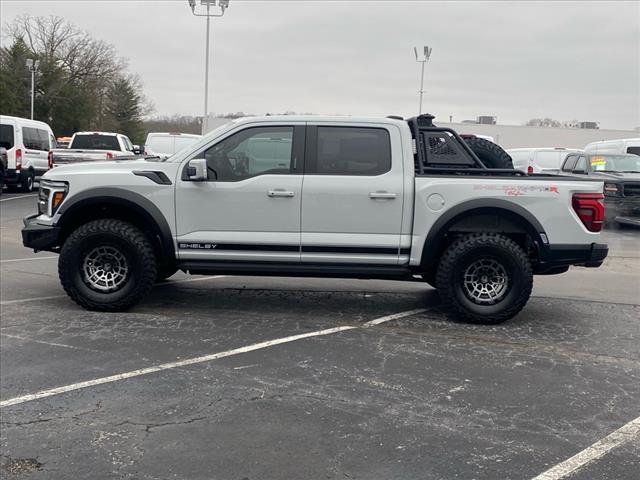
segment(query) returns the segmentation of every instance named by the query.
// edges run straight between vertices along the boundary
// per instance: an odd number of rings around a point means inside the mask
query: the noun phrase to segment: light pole
[[[424,45],[423,50],[423,54],[419,55],[417,47],[414,47],[416,61],[422,64],[421,69],[421,78],[419,94],[419,109],[418,114],[419,116],[422,112],[423,95],[424,91],[423,87],[424,85],[424,77],[425,65],[429,59],[433,48]]]
[[[206,40],[205,63],[205,80],[204,103],[204,112],[202,126],[202,133],[206,133],[208,118],[208,92],[209,70],[210,26],[210,17],[222,17],[229,5],[229,0],[200,0],[200,4],[206,7],[206,12],[196,13],[196,0],[187,0],[194,16],[202,16],[206,17]],[[213,13],[211,11],[211,6],[215,7],[217,3],[218,11]]]
[[[34,117],[34,108],[35,86],[35,74],[38,69],[39,65],[39,60],[27,59],[25,64],[31,73],[31,111],[30,109],[31,116],[32,121]]]

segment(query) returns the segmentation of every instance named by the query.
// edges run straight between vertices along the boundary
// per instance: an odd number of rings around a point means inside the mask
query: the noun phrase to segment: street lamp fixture
[[[423,46],[423,51],[420,55],[417,47],[414,47],[414,51],[416,59],[416,61],[422,64],[421,69],[421,80],[419,94],[419,108],[418,115],[422,114],[422,108],[424,88],[424,77],[425,65],[429,59],[432,52],[432,48],[427,46]]]
[[[30,112],[32,121],[34,117],[34,108],[35,86],[35,74],[38,69],[39,65],[39,60],[30,59],[26,59],[26,65],[31,73],[31,108]]]
[[[206,10],[197,11],[197,0],[188,0],[188,3],[194,16],[202,16],[206,17],[206,41],[205,64],[205,81],[204,104],[204,112],[202,126],[202,133],[205,133],[207,129],[208,117],[208,92],[209,74],[210,22],[210,17],[222,17],[229,5],[229,0],[200,0],[200,5],[206,7]],[[212,12],[211,8],[217,6],[217,10]]]

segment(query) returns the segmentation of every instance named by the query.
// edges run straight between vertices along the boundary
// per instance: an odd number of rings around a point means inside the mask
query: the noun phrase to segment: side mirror
[[[208,180],[207,171],[206,159],[193,159],[188,162],[186,170],[187,176],[190,181],[204,181]]]
[[[588,173],[584,170],[573,170],[573,173],[576,174],[586,175]]]
[[[132,152],[137,155],[139,155],[143,153],[143,150],[141,146],[139,145],[133,145],[133,148]]]

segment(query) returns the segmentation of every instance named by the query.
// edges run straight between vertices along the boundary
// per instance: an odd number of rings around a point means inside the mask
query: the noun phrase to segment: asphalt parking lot
[[[501,326],[477,326],[455,323],[440,309],[436,291],[423,284],[375,281],[234,277],[191,277],[179,274],[156,286],[148,299],[129,313],[107,314],[84,311],[67,298],[58,282],[55,255],[46,252],[34,254],[20,245],[21,218],[35,210],[35,195],[6,194],[1,197],[0,452],[0,475],[4,478],[55,479],[83,478],[194,479],[360,478],[371,479],[531,479],[548,471],[544,479],[640,479],[640,232],[625,230],[604,233],[612,252],[602,269],[575,269],[559,277],[536,277],[534,296],[520,315]]]

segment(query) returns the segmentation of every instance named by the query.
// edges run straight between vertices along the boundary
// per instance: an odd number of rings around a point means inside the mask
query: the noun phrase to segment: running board
[[[408,281],[420,280],[414,277],[414,273],[408,266],[386,265],[336,264],[317,264],[258,262],[240,262],[218,261],[187,260],[178,263],[178,268],[191,274],[220,275],[257,276],[316,277],[370,279],[388,279]]]

